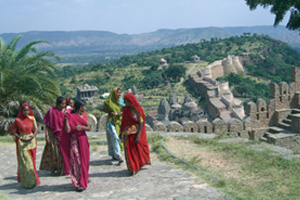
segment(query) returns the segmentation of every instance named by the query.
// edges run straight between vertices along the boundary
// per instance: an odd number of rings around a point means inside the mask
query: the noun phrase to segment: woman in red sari
[[[86,108],[86,102],[83,100],[79,100],[75,102],[75,107],[71,114],[68,116],[69,124],[67,127],[69,133],[70,131],[70,141],[71,151],[70,155],[71,175],[71,179],[75,190],[79,191],[86,190],[88,182],[90,182],[88,171],[89,171],[89,162],[90,158],[89,145],[88,138],[85,131],[90,131],[90,126],[88,122],[88,118],[85,112]]]
[[[9,130],[13,137],[16,143],[17,154],[18,164],[18,173],[17,171],[18,178],[18,182],[21,182],[23,188],[30,189],[40,184],[40,181],[37,173],[35,164],[36,160],[36,148],[37,142],[36,144],[37,124],[34,115],[30,106],[28,103],[24,103],[21,108],[15,121]]]
[[[69,136],[65,131],[67,119],[65,110],[66,102],[65,97],[58,97],[56,103],[56,107],[51,107],[43,119],[46,125],[45,131],[46,141],[46,145],[44,149],[42,157],[40,166],[40,170],[50,171],[52,175],[68,175],[70,172],[70,162],[69,164],[70,157],[70,153]]]
[[[67,97],[66,100],[66,110],[67,112],[71,112],[74,108],[74,101],[71,97]]]
[[[123,115],[122,119],[121,130],[122,138],[124,138],[124,144],[125,154],[127,165],[128,170],[134,175],[146,164],[151,164],[150,157],[150,153],[148,144],[147,139],[145,124],[145,116],[142,108],[138,102],[133,94],[129,93],[124,96],[124,100],[126,105],[123,109]]]

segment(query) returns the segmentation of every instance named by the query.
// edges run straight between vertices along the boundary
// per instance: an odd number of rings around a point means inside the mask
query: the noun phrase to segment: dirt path
[[[10,145],[1,145],[0,150],[1,161],[0,168],[1,172],[0,177],[0,191],[10,199],[20,199],[24,200],[29,199],[94,199],[206,199],[216,199],[220,200],[225,199],[232,199],[213,188],[209,187],[207,184],[184,171],[176,169],[171,166],[165,164],[158,161],[153,161],[153,165],[144,167],[135,177],[129,177],[125,163],[119,166],[107,156],[106,149],[99,152],[91,152],[90,171],[90,175],[92,182],[89,184],[88,189],[80,193],[74,191],[69,176],[57,177],[50,176],[49,172],[43,171],[38,171],[42,185],[30,190],[23,189],[20,183],[17,183],[16,170],[17,172],[15,149],[14,143]],[[37,156],[37,165],[39,165],[43,147],[38,145]]]

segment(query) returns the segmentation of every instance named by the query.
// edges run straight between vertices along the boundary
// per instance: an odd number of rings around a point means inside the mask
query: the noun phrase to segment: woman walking
[[[68,129],[68,132],[70,132],[70,139],[71,153],[70,157],[71,173],[71,177],[74,188],[78,191],[81,191],[87,188],[87,183],[90,181],[88,172],[89,170],[89,163],[90,157],[88,137],[85,132],[90,130],[90,126],[88,122],[88,118],[85,112],[86,108],[86,102],[83,100],[79,100],[75,102],[75,107],[72,113],[69,117],[69,125],[67,125]]]
[[[124,100],[126,105],[123,109],[123,115],[121,129],[121,133],[124,140],[124,144],[125,154],[127,165],[128,171],[130,171],[132,175],[135,175],[140,169],[142,167],[146,164],[151,164],[149,147],[148,145],[145,124],[145,116],[142,108],[138,102],[133,94],[129,93],[124,96]]]
[[[121,149],[123,146],[121,142],[119,142],[119,137],[120,127],[122,119],[122,107],[124,106],[123,99],[121,99],[121,96],[122,92],[120,88],[114,88],[111,92],[107,100],[105,100],[104,105],[103,111],[107,113],[108,113],[108,115],[106,125],[106,132],[108,148],[108,154],[113,158],[111,159],[117,160],[121,163],[123,162],[122,155],[121,157],[122,152]]]
[[[52,175],[68,175],[70,172],[70,162],[69,164],[70,157],[70,153],[69,136],[65,130],[65,125],[67,120],[65,109],[66,104],[66,100],[62,97],[58,97],[56,102],[56,106],[49,109],[47,113],[44,118],[44,121],[46,125],[45,131],[46,141],[46,145],[44,149],[42,157],[40,166],[40,170],[45,170],[50,171]]]
[[[36,160],[36,148],[37,142],[36,144],[37,124],[34,115],[30,106],[28,103],[23,103],[15,121],[9,130],[13,137],[16,143],[17,156],[18,164],[18,170],[17,174],[18,178],[18,182],[21,182],[23,188],[30,189],[40,184],[40,181],[37,173],[35,164]]]

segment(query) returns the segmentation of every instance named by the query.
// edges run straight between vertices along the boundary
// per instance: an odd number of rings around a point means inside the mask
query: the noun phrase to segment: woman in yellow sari
[[[105,99],[103,111],[107,113],[108,113],[108,115],[106,125],[106,132],[108,148],[108,153],[114,160],[118,160],[121,164],[122,161],[123,163],[121,147],[123,150],[123,144],[120,142],[119,137],[120,129],[122,118],[122,107],[125,105],[123,99],[121,98],[122,92],[123,91],[119,88],[114,88],[111,92],[106,101]]]

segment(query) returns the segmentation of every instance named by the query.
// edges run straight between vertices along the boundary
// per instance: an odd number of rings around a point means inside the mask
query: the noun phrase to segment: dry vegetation
[[[252,148],[254,142],[244,143],[219,143],[217,139],[210,139],[206,140],[193,137],[166,137],[164,144],[172,154],[196,167],[205,173],[199,171],[191,168],[170,156],[161,146],[160,141],[161,137],[157,136],[150,136],[149,140],[152,144],[153,155],[157,156],[160,160],[189,171],[213,186],[218,188],[235,199],[276,199],[280,200],[285,199],[300,199],[300,195],[299,191],[300,187],[299,183],[300,175],[300,162],[296,160],[289,161],[282,159],[282,157],[271,152],[267,149],[260,151]],[[212,177],[217,177],[218,181],[213,180]]]

